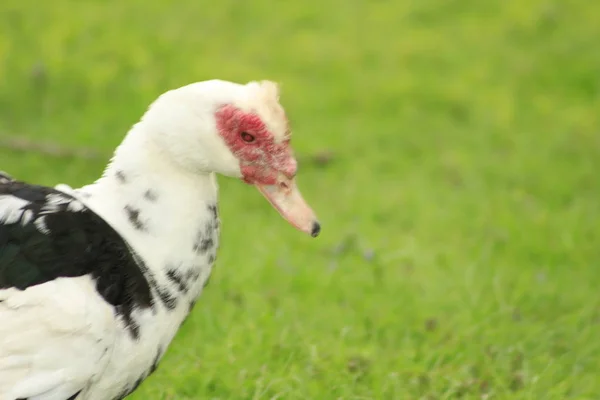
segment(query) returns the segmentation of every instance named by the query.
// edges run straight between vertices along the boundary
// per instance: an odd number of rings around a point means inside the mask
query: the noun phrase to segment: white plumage
[[[100,179],[89,185],[75,190],[66,185],[49,188],[14,181],[6,174],[0,173],[0,372],[0,400],[104,400],[123,399],[153,371],[208,280],[217,253],[220,225],[217,210],[217,172],[257,186],[284,218],[299,229],[316,237],[320,228],[312,211],[304,201],[295,184],[296,163],[289,145],[290,130],[282,108],[279,104],[277,87],[271,82],[239,84],[216,80],[192,84],[166,93],[157,99],[144,116],[129,132]]]

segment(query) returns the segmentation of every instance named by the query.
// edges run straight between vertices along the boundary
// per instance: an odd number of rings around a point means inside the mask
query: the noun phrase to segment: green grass
[[[223,240],[213,279],[155,374],[141,386],[132,399],[589,399],[600,398],[600,57],[600,3],[587,0],[469,0],[371,1],[313,0],[289,2],[193,1],[55,1],[4,0],[0,6],[0,132],[75,147],[92,147],[107,157],[97,161],[64,159],[0,150],[0,167],[18,177],[46,184],[65,182],[78,186],[98,177],[109,154],[154,98],[164,91],[198,80],[217,78],[239,81],[267,78],[283,83],[283,101],[295,128],[295,146],[301,162],[300,183],[305,196],[321,217],[324,233],[314,241],[288,226],[255,190],[234,180],[220,179]],[[315,155],[327,151],[333,155],[328,163],[315,162]]]

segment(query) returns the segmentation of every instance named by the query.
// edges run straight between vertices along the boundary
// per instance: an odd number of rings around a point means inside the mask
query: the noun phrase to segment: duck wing
[[[0,343],[0,399],[60,400],[73,399],[102,371],[111,354],[115,336],[124,325],[135,338],[139,328],[131,315],[135,307],[152,307],[152,297],[148,283],[127,244],[106,222],[76,199],[55,189],[23,183],[0,177]]]

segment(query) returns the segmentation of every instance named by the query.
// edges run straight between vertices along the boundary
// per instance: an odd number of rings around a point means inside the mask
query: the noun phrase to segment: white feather
[[[46,224],[45,217],[46,216],[40,216],[40,217],[36,219],[34,223],[39,232],[40,232],[47,235],[51,233],[50,232]]]
[[[98,296],[93,283],[89,277],[59,279],[29,288],[23,291],[14,289],[0,290],[0,335],[2,342],[0,349],[0,400],[11,400],[22,398],[50,400],[64,400],[85,386],[87,382],[105,368],[110,356],[106,351],[114,342],[116,331],[112,309]]]
[[[23,214],[23,208],[30,204],[25,200],[15,197],[11,195],[0,195],[0,224],[11,224],[16,222],[20,220]]]

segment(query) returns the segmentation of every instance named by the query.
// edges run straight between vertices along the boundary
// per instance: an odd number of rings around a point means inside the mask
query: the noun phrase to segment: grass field
[[[321,217],[324,233],[314,241],[289,227],[254,189],[232,179],[220,179],[223,239],[213,279],[160,366],[131,398],[135,399],[598,399],[600,390],[600,3],[587,0],[469,0],[371,1],[313,0],[289,2],[255,1],[67,1],[3,0],[0,8],[0,134],[95,150],[101,157],[90,160],[0,149],[0,168],[18,177],[46,184],[67,183],[79,186],[98,177],[112,150],[150,102],[163,91],[195,81],[216,78],[239,81],[269,78],[283,83],[283,102],[293,123],[303,193]]]

